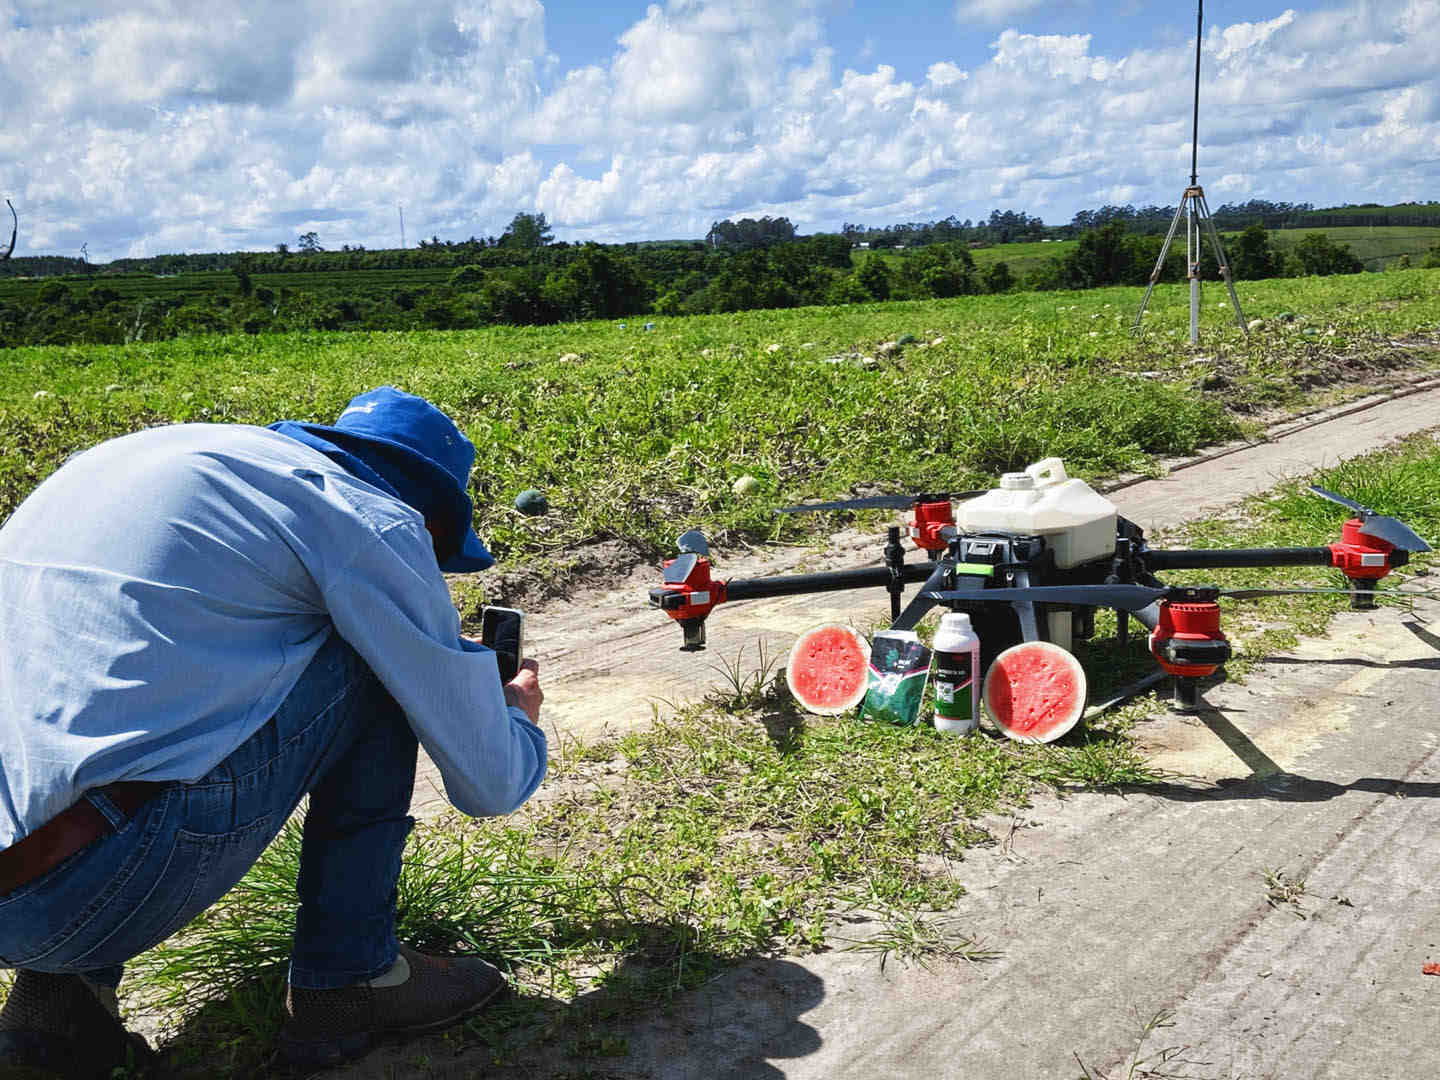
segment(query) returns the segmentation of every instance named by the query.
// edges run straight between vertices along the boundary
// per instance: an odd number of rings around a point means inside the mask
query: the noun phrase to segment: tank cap
[[[1023,472],[1016,473],[1006,473],[1002,475],[1000,482],[1000,490],[1032,490],[1035,486],[1035,478],[1028,474]]]
[[[939,628],[955,631],[961,633],[969,633],[972,629],[971,620],[969,614],[964,612],[953,612],[942,615]]]

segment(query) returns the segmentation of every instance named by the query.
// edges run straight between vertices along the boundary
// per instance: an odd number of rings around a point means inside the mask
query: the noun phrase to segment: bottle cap
[[[941,619],[940,628],[959,633],[970,633],[972,629],[969,613],[959,612],[953,612],[943,615]]]
[[[1023,472],[1016,473],[1006,473],[1001,476],[1000,485],[1001,490],[1031,490],[1035,488],[1035,478],[1028,474]]]

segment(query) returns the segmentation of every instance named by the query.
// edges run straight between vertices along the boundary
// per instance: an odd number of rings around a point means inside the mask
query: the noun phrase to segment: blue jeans
[[[224,895],[256,861],[308,792],[297,893],[300,898],[289,979],[295,986],[319,989],[339,987],[383,973],[397,958],[394,919],[401,855],[413,821],[408,815],[416,768],[417,740],[401,710],[358,654],[337,635],[331,635],[275,715],[215,769],[194,783],[169,783],[129,818],[101,793],[85,796],[116,828],[41,877],[0,898],[0,966],[56,973],[83,973],[106,985],[118,985],[125,962],[169,937]]]

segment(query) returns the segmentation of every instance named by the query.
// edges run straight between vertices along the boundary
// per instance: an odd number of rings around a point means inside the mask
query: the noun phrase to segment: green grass
[[[505,821],[448,820],[420,826],[411,840],[400,887],[400,936],[429,949],[477,951],[504,967],[519,991],[511,1005],[445,1035],[444,1050],[499,1062],[528,1061],[541,1042],[557,1042],[575,1062],[624,1052],[623,1019],[655,1008],[745,957],[853,947],[921,963],[989,960],[1003,953],[1003,942],[978,941],[964,932],[964,897],[951,868],[969,846],[989,841],[978,819],[1023,805],[1037,788],[1133,789],[1158,780],[1127,735],[1134,720],[1159,706],[1149,697],[1051,745],[1023,746],[983,733],[959,740],[922,727],[894,728],[800,714],[784,690],[777,657],[761,654],[722,661],[726,685],[703,702],[658,711],[653,726],[610,743],[560,745],[542,794]],[[167,1059],[178,1075],[261,1075],[278,1023],[294,898],[299,832],[293,824],[235,891],[178,937],[130,965],[129,1001],[168,1019]],[[1440,536],[1440,438],[1433,432],[1308,479],[1390,511],[1428,537]],[[1205,546],[1310,545],[1333,539],[1343,512],[1291,482],[1246,503],[1234,517],[1195,524],[1167,539]],[[1321,633],[1343,598],[1311,596],[1271,599],[1253,608],[1227,607],[1227,630],[1242,643],[1241,668],[1298,633]],[[1126,650],[1097,640],[1086,659],[1093,687],[1120,682],[1145,645],[1134,639]],[[1228,585],[1332,582],[1325,570],[1199,571],[1189,576]],[[1434,561],[1426,556],[1397,576],[1424,582]],[[1265,627],[1288,621],[1284,634]]]
[[[506,1010],[451,1034],[459,1043],[491,1045],[508,1056],[521,1054],[538,1031],[574,1041],[576,1054],[595,1056],[582,1037],[597,1021],[648,1010],[745,957],[840,947],[920,960],[991,959],[994,944],[973,940],[940,915],[962,896],[948,863],[986,836],[974,820],[987,811],[1018,805],[1038,786],[1140,783],[1151,777],[1119,731],[1099,728],[1057,746],[1027,748],[988,736],[955,740],[924,727],[900,730],[805,716],[768,680],[742,714],[723,696],[661,716],[651,729],[606,745],[569,746],[547,780],[545,795],[505,822],[453,820],[420,826],[411,841],[400,886],[400,936],[428,949],[477,951],[505,967],[520,993]],[[131,1005],[165,1018],[170,1063],[179,1074],[256,1075],[278,1030],[298,855],[298,829],[292,824],[235,891],[177,938],[131,964],[126,991]],[[853,940],[834,921],[863,914],[875,929]]]
[[[1275,230],[1270,234],[1278,250],[1289,251],[1309,233],[1324,233],[1332,242],[1348,244],[1353,254],[1371,271],[1382,270],[1396,265],[1402,256],[1409,256],[1414,266],[1420,266],[1430,248],[1440,244],[1440,227],[1426,226],[1347,226],[1330,228],[1321,227]],[[1230,238],[1228,234],[1222,241],[1228,245]]]
[[[829,522],[791,516],[777,526],[772,510],[789,502],[867,491],[979,486],[1043,456],[1062,456],[1073,474],[1099,479],[1236,435],[1257,409],[1296,406],[1321,386],[1364,384],[1389,368],[1433,366],[1435,351],[1396,348],[1391,340],[1431,334],[1440,320],[1440,271],[1246,283],[1239,289],[1247,315],[1267,322],[1246,340],[1234,326],[1222,289],[1207,290],[1201,353],[1188,349],[1184,287],[1157,288],[1140,339],[1130,333],[1141,290],[1127,288],[807,309],[661,320],[647,333],[635,322],[449,332],[194,337],[161,343],[13,349],[0,356],[0,515],[5,515],[73,450],[146,425],[180,421],[332,420],[352,394],[387,381],[430,397],[455,416],[480,449],[473,483],[479,528],[503,556],[546,556],[585,541],[612,537],[653,555],[685,527],[701,526],[719,540],[828,528]],[[516,493],[531,486],[546,489],[554,512],[547,518],[523,519],[509,507]],[[918,342],[868,365],[880,344],[907,334]],[[745,473],[760,480],[757,492],[737,498],[731,485]]]
[[[400,934],[424,949],[477,951],[504,967],[519,991],[512,1003],[438,1037],[439,1050],[501,1064],[531,1061],[541,1045],[554,1045],[580,1065],[624,1051],[624,1018],[652,1010],[745,957],[857,947],[918,962],[987,961],[1004,943],[979,941],[963,932],[963,891],[951,870],[968,847],[987,841],[980,817],[1022,806],[1036,789],[1127,789],[1158,780],[1128,737],[1130,724],[1156,704],[1151,697],[1048,746],[1022,746],[985,734],[955,740],[924,727],[898,729],[801,715],[785,693],[774,655],[724,660],[726,686],[705,701],[660,711],[651,728],[602,745],[561,744],[540,797],[506,820],[449,820],[421,825],[411,839],[400,887]],[[295,899],[299,828],[294,822],[235,890],[176,937],[129,966],[127,1004],[162,1022],[167,1062],[177,1076],[264,1076],[278,1025]],[[1440,536],[1440,443],[1433,432],[1250,500],[1227,519],[1194,523],[1156,542],[1199,546],[1314,545],[1333,539],[1346,512],[1304,491],[1311,480],[1401,518],[1430,540]],[[1280,597],[1255,606],[1227,605],[1226,630],[1241,643],[1236,673],[1268,651],[1323,628],[1342,597]],[[1124,649],[1102,639],[1086,646],[1085,661],[1096,690],[1127,680],[1135,665],[1149,666],[1138,638]],[[1230,586],[1335,583],[1330,572],[1305,568],[1166,575]],[[1427,556],[1395,577],[1423,584],[1435,563]],[[864,917],[868,930],[856,936],[850,917]]]
[[[1224,548],[1270,546],[1316,546],[1334,542],[1349,511],[1306,490],[1312,482],[1406,523],[1435,548],[1440,549],[1440,433],[1429,432],[1406,439],[1392,449],[1354,459],[1301,480],[1290,481],[1265,494],[1245,501],[1232,516],[1190,524],[1151,540],[1157,546],[1187,546]],[[1226,602],[1227,634],[1233,628],[1240,648],[1230,668],[1238,676],[1268,654],[1293,647],[1299,637],[1322,634],[1331,617],[1350,606],[1346,595],[1267,598],[1256,602]],[[1337,571],[1319,567],[1188,571],[1166,574],[1167,581],[1179,584],[1217,584],[1224,588],[1345,588],[1345,580]],[[1380,588],[1438,589],[1434,576],[1435,554],[1419,554],[1380,583]],[[1387,602],[1405,605],[1404,597],[1392,594]]]

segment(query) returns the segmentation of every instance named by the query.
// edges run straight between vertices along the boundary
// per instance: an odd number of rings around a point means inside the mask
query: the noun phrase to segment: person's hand
[[[521,662],[520,668],[515,678],[503,686],[505,699],[508,705],[518,706],[525,712],[532,723],[538,725],[538,714],[544,696],[539,684],[538,676],[539,666],[535,659],[526,659]]]

